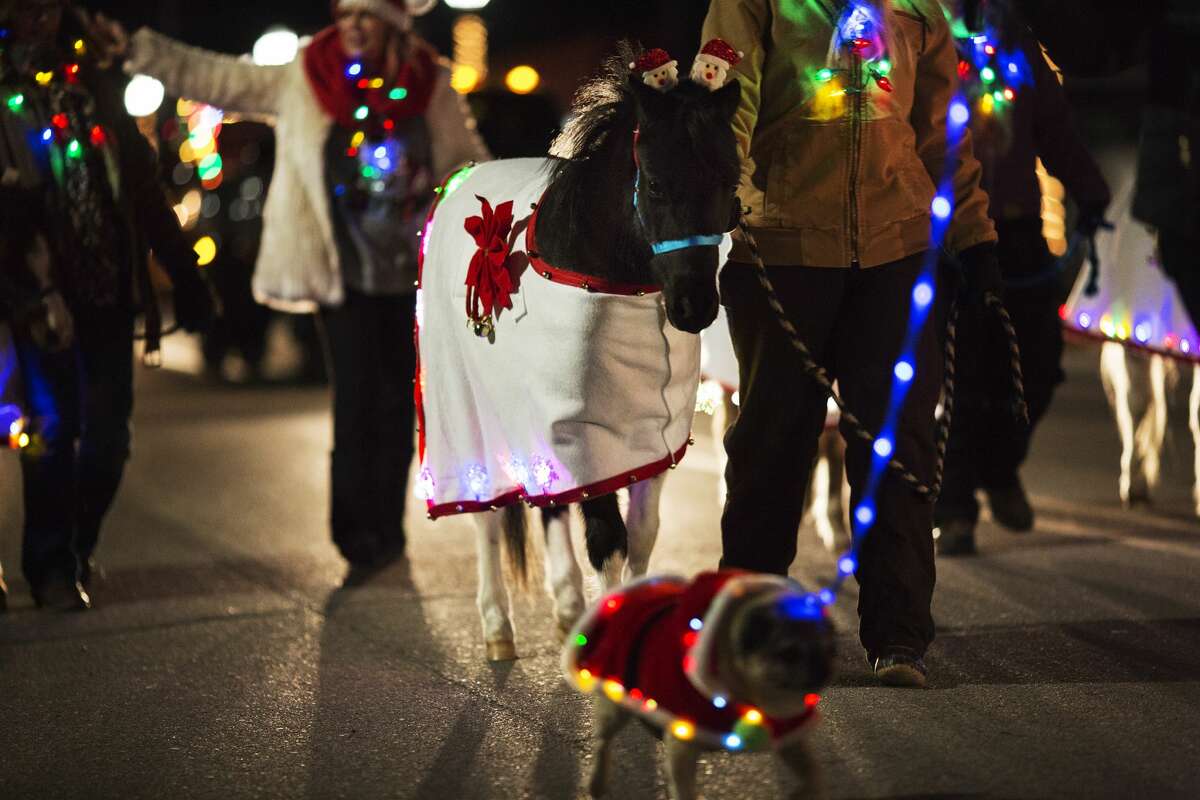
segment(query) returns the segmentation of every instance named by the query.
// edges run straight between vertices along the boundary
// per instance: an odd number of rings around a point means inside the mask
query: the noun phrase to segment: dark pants
[[[331,528],[334,541],[350,563],[369,563],[386,550],[404,546],[403,524],[407,478],[413,454],[415,347],[413,333],[415,296],[370,296],[348,289],[345,303],[340,308],[323,308],[321,314],[333,383],[334,409],[334,445],[331,468]]]
[[[726,436],[728,497],[722,521],[723,565],[785,575],[794,558],[805,493],[826,414],[826,394],[801,369],[800,361],[772,313],[751,266],[731,262],[721,274],[721,291],[739,364],[740,415]],[[844,400],[870,429],[877,432],[884,421],[893,380],[893,369],[905,338],[914,284],[921,271],[922,255],[866,270],[772,266],[769,274],[787,314],[818,362],[837,380]],[[935,634],[930,606],[935,580],[931,505],[890,473],[884,476],[877,495],[876,522],[863,541],[856,575],[860,588],[860,639],[872,659],[889,646],[905,646],[922,655]],[[936,327],[927,322],[916,347],[917,370],[897,424],[895,455],[924,481],[931,481],[936,457],[934,415],[940,392],[942,361]],[[872,458],[869,446],[842,426],[847,445],[846,463],[854,507],[861,501]]]
[[[1017,334],[1029,420],[1029,425],[1015,418],[1007,341],[994,315],[961,310],[958,328],[955,406],[952,432],[947,451],[943,489],[936,511],[938,521],[953,519],[977,520],[980,509],[974,494],[977,488],[1005,489],[1019,485],[1018,471],[1027,456],[1034,428],[1048,410],[1055,390],[1064,377],[1061,365],[1063,340],[1059,309],[1060,289],[1038,219],[999,223],[998,256],[1006,283],[1005,302]]]
[[[1200,231],[1190,233],[1160,229],[1159,236],[1159,249],[1163,270],[1175,283],[1187,311],[1194,326],[1200,328]]]
[[[21,453],[25,519],[22,565],[25,576],[34,586],[54,574],[73,577],[96,547],[101,524],[115,497],[131,448],[133,318],[129,311],[91,310],[75,313],[75,341],[68,349],[52,354],[41,349],[25,335],[18,332],[15,338],[31,422],[32,444]]]

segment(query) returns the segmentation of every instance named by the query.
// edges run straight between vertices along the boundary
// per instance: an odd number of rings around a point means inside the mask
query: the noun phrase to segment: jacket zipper
[[[851,80],[854,98],[851,114],[851,158],[848,193],[850,228],[849,232],[851,255],[851,270],[860,268],[859,251],[859,217],[857,184],[860,170],[862,126],[862,103],[864,88],[862,84],[862,58],[855,52],[852,56]]]

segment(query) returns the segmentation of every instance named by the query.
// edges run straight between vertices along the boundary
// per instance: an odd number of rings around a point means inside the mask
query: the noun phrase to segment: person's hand
[[[203,332],[211,325],[216,315],[216,303],[209,283],[195,269],[190,269],[173,278],[175,282],[173,294],[176,321],[180,328],[190,333]]]
[[[959,258],[964,274],[967,301],[974,305],[983,305],[988,294],[993,295],[999,299],[1003,299],[1004,287],[1002,275],[994,243],[986,242],[968,248],[959,253]]]
[[[29,319],[28,326],[30,335],[39,348],[51,352],[56,352],[66,349],[72,344],[74,336],[74,320],[61,293],[54,289],[49,289],[44,295],[39,306]]]

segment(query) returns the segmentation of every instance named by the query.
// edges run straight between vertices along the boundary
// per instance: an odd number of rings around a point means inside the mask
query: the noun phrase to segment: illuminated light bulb
[[[712,698],[712,702],[713,706],[719,709],[722,709],[726,707],[728,703],[727,699],[723,696],[717,695]]]
[[[937,218],[945,220],[949,218],[952,212],[952,206],[948,198],[938,195],[933,201],[931,205],[932,212]]]
[[[540,84],[541,80],[539,73],[533,67],[526,65],[520,65],[508,71],[505,78],[505,85],[513,93],[522,95],[529,94],[536,90]]]
[[[371,80],[369,84],[370,88],[375,89],[383,88],[384,82],[382,78],[376,78]]]
[[[950,105],[949,112],[949,118],[952,123],[959,126],[964,125],[970,120],[970,110],[964,102],[956,100]]]
[[[407,96],[408,92],[406,88],[400,87],[392,89],[389,93],[389,99],[396,101],[404,100]]]
[[[43,131],[41,139],[45,142],[50,142],[53,137],[53,132],[51,128],[47,128]]]
[[[15,113],[20,111],[23,106],[25,99],[23,94],[19,93],[18,94],[11,96],[7,101],[8,108]]]
[[[682,741],[687,741],[693,739],[695,732],[695,727],[690,723],[683,720],[679,720],[672,724],[671,729],[673,735],[678,739]]]
[[[957,70],[959,77],[965,79],[970,74],[971,68],[970,64],[964,60],[959,60]]]
[[[647,710],[652,711],[656,710],[658,706],[657,702],[653,698],[649,698],[645,700],[644,706]]]
[[[1129,327],[1124,323],[1117,324],[1116,332],[1117,338],[1121,340],[1125,340],[1129,338]]]
[[[86,54],[86,45],[83,39],[78,39],[73,43],[73,48],[76,54],[81,55]]]
[[[893,451],[893,444],[888,438],[878,438],[872,447],[877,455],[884,458],[890,457]]]
[[[124,103],[127,113],[134,117],[142,117],[151,115],[158,111],[165,97],[165,87],[161,82],[148,75],[139,74],[132,77],[125,90],[124,97]]]
[[[1010,62],[1007,68],[1010,74],[1017,75],[1019,71],[1019,68],[1015,62]]]
[[[812,708],[819,704],[821,698],[819,694],[814,693],[810,693],[805,696],[805,704],[808,708]]]
[[[197,256],[197,265],[201,267],[207,266],[213,262],[217,254],[217,246],[214,239],[209,236],[203,236],[195,244],[193,248]]]
[[[357,108],[354,114],[355,120],[364,120],[368,117],[369,113],[368,107],[364,105]]]
[[[698,638],[698,633],[695,631],[688,631],[683,635],[682,639],[684,647],[689,649],[694,646]]]
[[[90,132],[90,141],[93,146],[100,147],[106,143],[107,139],[106,135],[102,127],[96,124]]]
[[[375,158],[380,160],[386,158],[388,154],[386,147],[380,146],[375,149],[374,154]]]
[[[724,742],[727,749],[734,750],[739,749],[742,745],[742,739],[735,734],[731,733],[725,737]]]
[[[984,94],[980,101],[980,109],[983,114],[988,115],[993,113],[995,105],[995,100],[991,94]]]
[[[588,642],[587,636],[581,633],[576,635],[575,640],[575,644],[580,647],[586,646]]]
[[[1066,320],[1069,314],[1068,307],[1064,304],[1059,306],[1059,318],[1062,320]]]
[[[870,525],[874,519],[874,512],[871,507],[864,505],[860,505],[855,512],[855,519],[862,525]]]
[[[354,62],[347,67],[346,73],[348,77],[358,77],[362,72],[362,63]]]
[[[370,87],[370,80],[366,78],[361,78],[356,84],[357,88],[365,90]]]
[[[1006,101],[1011,102],[1015,99],[1015,92],[1010,88],[1005,88],[1003,94]]]
[[[995,103],[1000,103],[1005,102],[1007,98],[1005,92],[999,90],[995,90],[992,94]]]
[[[68,157],[75,158],[79,158],[82,154],[82,146],[77,139],[72,139],[68,145],[66,150]]]
[[[1077,317],[1077,321],[1080,327],[1084,329],[1090,329],[1093,320],[1089,314],[1085,312],[1081,312]]]
[[[603,685],[603,690],[606,696],[612,701],[617,702],[621,700],[625,694],[623,686],[615,680],[606,680]]]
[[[604,604],[605,609],[611,612],[617,610],[621,604],[621,597],[609,597]]]
[[[763,719],[761,712],[756,709],[749,709],[743,716],[743,720],[748,723],[754,725],[761,724]]]
[[[887,58],[879,60],[875,67],[878,73],[885,76],[889,74],[892,68],[891,62]]]
[[[633,700],[638,701],[642,701],[644,698],[644,693],[640,690],[636,688],[633,688],[628,691],[628,696]]]
[[[913,379],[915,372],[914,367],[910,362],[902,360],[896,363],[894,370],[895,377],[902,382],[907,383]]]
[[[466,472],[466,482],[470,491],[477,499],[486,492],[490,482],[486,468],[478,464],[472,464],[467,467]]]
[[[351,148],[357,148],[361,146],[365,140],[365,132],[359,131],[354,134],[351,140]]]
[[[1179,340],[1179,348],[1181,352],[1185,353],[1189,353],[1191,349],[1191,345],[1190,340],[1183,338]]]
[[[51,81],[53,77],[53,72],[47,71],[40,71],[35,74],[35,80],[39,85],[44,86],[48,85]]]
[[[296,33],[285,28],[275,28],[264,33],[255,43],[252,50],[252,61],[256,64],[262,66],[282,66],[290,63],[295,60],[299,47],[299,38]]]
[[[914,287],[913,296],[914,303],[920,308],[927,306],[932,302],[934,294],[933,285],[926,281],[922,281]]]
[[[457,64],[453,67],[451,79],[451,85],[454,90],[462,94],[468,93],[475,89],[481,79],[480,72],[474,67],[463,64]]]
[[[579,671],[577,675],[578,681],[581,691],[586,692],[590,692],[594,687],[596,682],[595,678],[589,670],[585,669]]]
[[[980,72],[980,76],[984,83],[993,83],[996,76],[994,70],[990,67],[984,67]]]
[[[17,442],[18,448],[24,448],[28,446],[30,442],[30,436],[26,433],[21,433],[17,438]]]
[[[488,5],[489,0],[446,0],[446,5],[457,10],[475,10],[483,8]]]
[[[689,627],[694,631],[700,631],[703,626],[703,621],[699,618],[692,618],[689,622]]]
[[[989,44],[984,47],[985,53],[989,55],[994,55],[996,51],[994,45]]]
[[[843,575],[849,575],[853,574],[857,566],[856,560],[853,556],[847,555],[838,560],[838,566],[839,572]]]
[[[17,436],[21,433],[22,429],[22,424],[20,418],[12,422],[9,427],[10,435]]]
[[[1152,328],[1150,324],[1146,322],[1142,322],[1137,324],[1134,330],[1134,336],[1137,341],[1144,344],[1151,338],[1152,332]]]
[[[822,605],[832,605],[836,600],[834,593],[829,589],[824,589],[819,593],[818,597]]]
[[[394,129],[395,125],[394,121],[390,119],[385,119],[382,124],[384,129],[390,131]]]
[[[826,82],[832,79],[833,75],[833,71],[827,67],[817,71],[816,78],[819,82]]]
[[[875,75],[874,78],[878,86],[885,91],[890,93],[894,91],[894,87],[889,78],[881,75]]]

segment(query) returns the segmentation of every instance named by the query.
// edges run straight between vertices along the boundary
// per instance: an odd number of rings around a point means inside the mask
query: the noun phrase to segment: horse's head
[[[738,151],[730,123],[741,98],[739,84],[734,79],[716,92],[686,79],[666,93],[650,87],[633,75],[629,79],[636,106],[635,159],[637,163],[636,214],[653,250],[650,267],[656,282],[662,286],[669,323],[681,330],[697,334],[716,318],[719,300],[716,285],[719,237],[733,228],[738,207],[736,192],[740,173]]]

